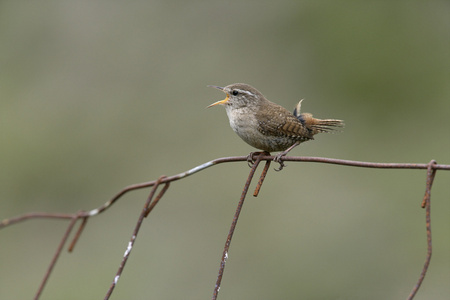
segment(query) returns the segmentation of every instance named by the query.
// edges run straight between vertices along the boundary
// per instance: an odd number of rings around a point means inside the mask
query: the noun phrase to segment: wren
[[[343,120],[334,119],[317,119],[308,113],[300,113],[302,99],[297,105],[292,114],[283,107],[268,100],[256,89],[249,85],[241,83],[236,83],[224,87],[214,86],[209,86],[223,91],[226,95],[225,99],[214,103],[208,106],[208,108],[219,104],[225,106],[231,128],[247,143],[252,146],[266,152],[283,151],[275,157],[274,161],[280,163],[280,171],[284,166],[282,159],[288,152],[301,143],[310,140],[314,140],[313,136],[322,132],[330,132],[335,130],[344,126]],[[249,156],[249,160],[252,160],[253,152]]]

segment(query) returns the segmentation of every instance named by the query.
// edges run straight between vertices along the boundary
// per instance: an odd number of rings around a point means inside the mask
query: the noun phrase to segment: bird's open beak
[[[227,94],[226,98],[223,100],[218,101],[208,106],[207,107],[207,108],[220,104],[225,104],[227,103],[229,99],[229,95]],[[218,89],[223,91],[224,88],[222,87],[210,85],[207,86],[210,87]]]

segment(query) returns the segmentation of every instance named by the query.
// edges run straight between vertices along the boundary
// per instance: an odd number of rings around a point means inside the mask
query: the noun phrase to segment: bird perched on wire
[[[300,113],[302,99],[297,105],[292,114],[283,107],[268,100],[256,89],[249,85],[242,83],[235,83],[224,87],[214,86],[209,86],[223,91],[226,95],[225,99],[214,103],[208,106],[208,108],[219,104],[225,106],[231,128],[247,143],[252,146],[265,152],[282,151],[275,157],[274,161],[280,163],[280,171],[284,166],[282,159],[288,152],[301,143],[310,140],[314,140],[313,136],[322,132],[330,132],[335,130],[344,126],[343,120],[334,119],[320,119],[314,118],[310,113]],[[249,156],[249,161],[253,160],[253,152]]]

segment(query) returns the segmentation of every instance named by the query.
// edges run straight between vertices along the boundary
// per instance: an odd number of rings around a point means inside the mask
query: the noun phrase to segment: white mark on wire
[[[94,209],[89,212],[89,216],[94,216],[98,214],[99,213],[99,209]]]
[[[133,244],[131,240],[128,244],[127,248],[124,254],[124,257],[128,256],[131,251]]]
[[[114,285],[116,285],[120,277],[120,275],[116,275],[114,279]]]
[[[209,167],[213,165],[213,162],[211,161],[209,162],[208,162],[193,168],[185,172],[180,175],[180,178],[187,177],[185,176],[191,175],[201,170]]]

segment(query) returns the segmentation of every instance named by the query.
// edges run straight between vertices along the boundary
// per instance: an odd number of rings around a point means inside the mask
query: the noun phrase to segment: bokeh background
[[[232,131],[222,107],[204,108],[211,103],[224,98],[224,94],[205,86],[245,82],[257,87],[269,99],[291,109],[304,97],[302,109],[319,117],[345,119],[346,127],[342,133],[322,136],[293,150],[292,155],[318,156],[365,161],[427,163],[432,159],[450,165],[450,3],[446,1],[111,1],[0,1],[0,220],[32,211],[67,212],[97,208],[126,185],[153,180],[164,174],[171,176],[213,159],[226,156],[245,155],[254,150],[239,139]],[[281,172],[270,171],[258,198],[247,198],[230,250],[219,299],[405,299],[416,282],[424,262],[426,250],[424,211],[419,207],[425,190],[425,171],[360,169],[340,166],[292,162]],[[174,183],[143,226],[127,266],[111,299],[207,299],[211,297],[227,232],[249,169],[245,162],[219,165]],[[149,189],[128,194],[106,212],[90,220],[73,254],[63,253],[41,299],[103,299],[117,269]],[[66,226],[66,221],[32,220],[6,228],[0,231],[0,299],[32,299]],[[432,217],[434,251],[430,269],[416,299],[447,299],[450,294],[450,172],[438,172],[432,192]]]

